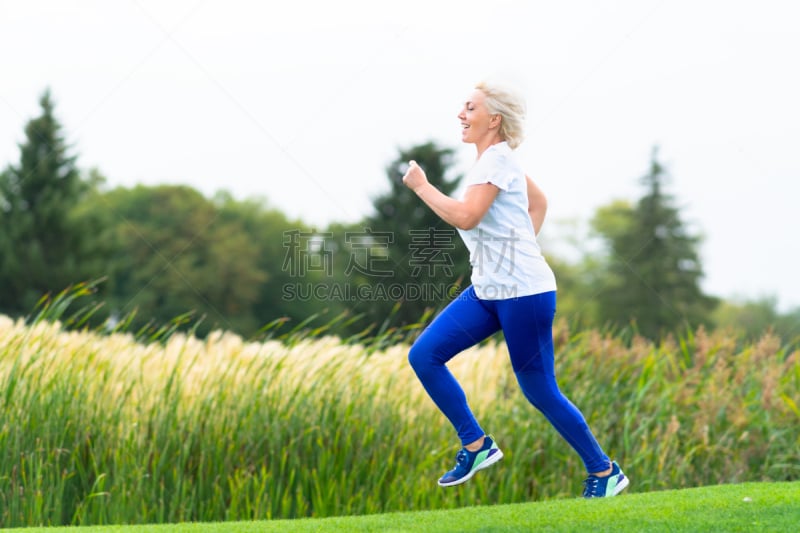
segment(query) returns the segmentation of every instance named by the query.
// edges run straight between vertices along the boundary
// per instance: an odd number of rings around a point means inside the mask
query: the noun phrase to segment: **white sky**
[[[544,233],[552,247],[569,219],[585,224],[597,208],[615,198],[637,199],[642,192],[637,179],[647,171],[651,149],[656,143],[672,177],[669,190],[683,208],[684,220],[706,237],[701,249],[706,275],[704,290],[725,298],[775,296],[782,310],[800,306],[798,215],[800,195],[800,4],[792,1],[493,1],[453,0],[248,2],[244,1],[0,0],[0,166],[16,162],[25,123],[39,112],[38,99],[45,87],[51,87],[57,114],[83,168],[97,167],[112,185],[187,183],[207,195],[225,189],[241,199],[260,195],[291,217],[322,226],[332,221],[352,222],[371,212],[371,199],[388,190],[385,168],[402,149],[431,140],[457,149],[460,172],[474,159],[474,148],[460,144],[459,107],[476,81],[492,75],[517,83],[526,93],[529,109],[527,139],[518,152],[527,170],[549,195],[550,209]]]

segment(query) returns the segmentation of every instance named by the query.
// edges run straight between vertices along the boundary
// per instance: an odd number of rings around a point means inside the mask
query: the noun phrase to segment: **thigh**
[[[509,351],[512,366],[515,372],[540,372],[550,375],[554,375],[554,362],[552,329],[556,306],[556,292],[552,291],[544,293],[500,301],[498,307],[498,315]]]
[[[500,323],[493,310],[480,301],[474,293],[474,289],[470,286],[448,305],[423,332],[414,344],[419,348],[424,347],[427,352],[434,354],[444,363],[461,351],[489,337],[500,329]]]

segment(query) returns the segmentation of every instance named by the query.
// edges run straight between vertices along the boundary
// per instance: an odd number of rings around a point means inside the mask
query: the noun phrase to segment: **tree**
[[[469,282],[468,252],[455,229],[443,221],[417,198],[402,182],[407,162],[413,159],[425,170],[428,180],[448,196],[456,190],[461,176],[449,179],[447,175],[454,151],[429,142],[400,151],[399,157],[386,168],[390,191],[373,199],[374,213],[363,221],[363,233],[350,235],[349,250],[350,256],[349,268],[350,283],[369,285],[368,298],[357,303],[355,310],[364,313],[372,324],[382,324],[389,318],[397,326],[419,323],[425,314],[446,304],[458,290]]]
[[[252,285],[251,292],[255,297],[252,312],[259,328],[272,325],[267,334],[282,334],[301,326],[310,329],[323,328],[344,311],[346,304],[340,300],[316,298],[315,290],[329,282],[333,271],[330,261],[332,246],[328,235],[339,235],[343,232],[319,231],[298,220],[289,220],[282,212],[267,205],[265,199],[252,199],[237,203],[218,195],[217,202],[221,202],[220,218],[235,220],[250,243],[251,249],[256,253],[258,268],[267,275],[263,283]]]
[[[755,342],[769,332],[776,334],[785,342],[799,344],[800,340],[800,307],[782,314],[778,309],[778,298],[774,295],[770,295],[751,300],[727,301],[721,303],[714,313],[716,327],[721,328],[727,328],[731,333],[740,335],[748,341]]]
[[[54,104],[48,89],[40,98],[41,115],[29,121],[25,129],[25,141],[19,145],[21,157],[17,166],[10,165],[0,175],[0,312],[17,315],[32,311],[37,300],[45,294],[59,292],[71,284],[85,280],[93,275],[87,266],[92,260],[89,244],[96,229],[91,223],[93,219],[74,215],[76,206],[90,193],[91,186],[82,180],[76,164],[77,157],[68,153],[69,149],[61,132],[61,125],[54,115]]]
[[[657,149],[653,149],[649,172],[641,180],[647,192],[633,208],[621,202],[599,210],[592,223],[595,229],[606,241],[610,252],[607,275],[597,294],[600,310],[611,324],[620,327],[633,322],[639,333],[651,339],[665,333],[710,323],[710,315],[716,304],[716,300],[703,294],[699,285],[704,273],[697,251],[701,238],[688,233],[672,197],[663,191],[666,178],[664,169],[657,159]]]
[[[109,211],[106,217],[112,224],[113,239],[117,247],[114,257],[109,263],[109,307],[121,318],[135,312],[134,328],[149,323],[159,326],[190,312],[195,316],[188,322],[193,326],[202,318],[196,332],[202,336],[211,329],[223,329],[245,334],[254,332],[259,325],[252,308],[257,304],[260,288],[268,277],[260,267],[260,248],[252,242],[241,221],[231,214],[231,207],[217,205],[192,188],[184,186],[136,187],[132,189],[118,188],[106,194],[100,205]]]

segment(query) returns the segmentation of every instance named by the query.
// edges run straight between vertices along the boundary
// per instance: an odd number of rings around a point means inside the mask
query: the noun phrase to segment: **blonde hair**
[[[497,114],[501,115],[500,135],[508,144],[510,148],[514,149],[518,147],[524,139],[524,124],[526,112],[526,104],[524,98],[515,90],[499,84],[486,81],[482,81],[474,87],[485,94],[485,104],[490,114]]]

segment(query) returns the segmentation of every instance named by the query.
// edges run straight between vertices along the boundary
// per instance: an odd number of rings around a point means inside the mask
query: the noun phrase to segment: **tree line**
[[[448,195],[455,191],[462,176],[452,175],[454,150],[429,142],[403,149],[386,168],[388,191],[373,200],[373,212],[356,223],[332,223],[320,229],[290,218],[261,198],[237,200],[224,190],[209,198],[188,186],[163,185],[108,188],[99,170],[82,171],[64,136],[49,90],[40,97],[41,114],[27,123],[18,161],[0,172],[0,313],[15,317],[27,317],[42,299],[79,282],[92,282],[95,306],[86,324],[143,328],[179,320],[201,337],[214,329],[230,330],[251,339],[284,328],[307,328],[309,332],[360,338],[418,327],[468,285],[469,259],[457,233],[417,200],[401,181],[405,163],[412,158],[424,167],[430,181]],[[635,202],[619,200],[598,209],[590,221],[593,234],[604,244],[600,252],[585,253],[578,261],[566,261],[545,252],[559,279],[559,315],[583,327],[611,328],[654,338],[670,333],[681,334],[699,327],[731,327],[744,336],[758,336],[770,327],[789,341],[800,334],[800,309],[782,315],[772,298],[751,302],[725,302],[701,291],[704,273],[699,255],[700,237],[689,232],[672,195],[667,192],[667,175],[654,149],[649,168],[641,180],[643,195]]]

